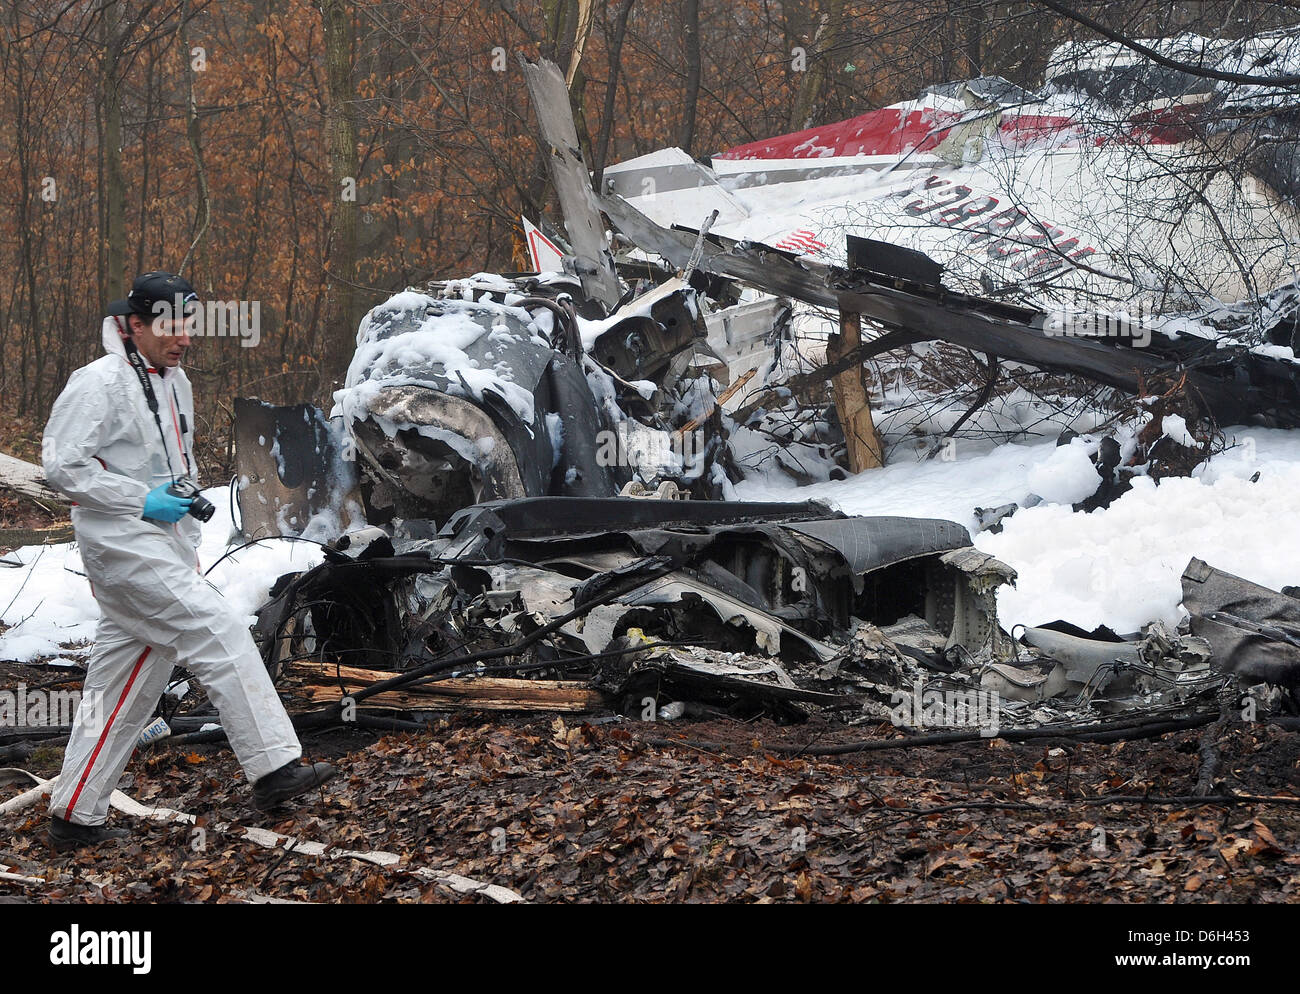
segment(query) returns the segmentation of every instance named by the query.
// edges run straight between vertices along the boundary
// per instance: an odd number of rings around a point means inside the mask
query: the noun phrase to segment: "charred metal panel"
[[[551,177],[560,200],[566,231],[576,254],[575,269],[589,298],[600,301],[608,313],[622,296],[612,258],[605,240],[604,228],[590,183],[589,174],[573,120],[568,88],[558,67],[546,59],[532,64],[521,56],[520,60],[528,90],[548,154],[546,158]]]
[[[832,547],[843,556],[853,573],[859,576],[873,570],[906,560],[956,549],[970,545],[970,535],[964,526],[948,520],[878,516],[867,518],[828,519],[790,524],[790,528]]]
[[[379,420],[369,418],[353,425],[355,443],[373,479],[368,496],[373,518],[380,519],[392,514],[402,518],[425,517],[443,521],[468,503],[525,496],[524,483],[515,452],[508,439],[484,410],[467,400],[416,384],[381,389],[370,404],[370,410]],[[390,436],[383,425],[416,426],[398,428]]]
[[[364,524],[355,462],[340,421],[327,419],[320,410],[310,405],[274,406],[255,399],[237,398],[234,403],[236,452],[241,531],[248,538],[282,535],[300,536],[313,518],[323,512],[337,516],[337,529],[344,530]]]
[[[670,280],[627,306],[634,312],[602,333],[592,345],[591,353],[596,360],[626,380],[662,380],[672,359],[705,337],[706,331],[694,302],[694,291],[683,287],[679,280]]]
[[[1194,557],[1182,575],[1183,604],[1191,616],[1191,632],[1208,640],[1212,648],[1214,665],[1223,672],[1233,673],[1247,682],[1264,682],[1292,689],[1300,687],[1300,600],[1220,570]]]

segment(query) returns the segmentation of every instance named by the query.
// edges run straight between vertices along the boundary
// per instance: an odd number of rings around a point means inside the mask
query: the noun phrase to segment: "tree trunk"
[[[967,59],[969,64],[965,75],[976,77],[982,75],[982,40],[984,17],[983,0],[971,0],[970,7],[970,18],[967,31]]]
[[[699,0],[685,0],[683,18],[686,71],[686,82],[684,100],[684,114],[678,145],[689,154],[695,139],[696,114],[702,75],[700,43]]]
[[[832,381],[834,398],[846,442],[849,468],[855,474],[869,468],[877,468],[883,465],[883,446],[874,425],[861,363],[837,374]],[[861,320],[859,314],[840,311],[840,335],[830,335],[827,350],[827,360],[832,362],[861,344]]]
[[[615,109],[615,103],[622,48],[629,18],[634,0],[623,0],[617,15],[608,60],[608,79],[605,93],[599,140],[593,156],[594,176],[594,187],[599,196],[602,192],[603,171],[606,165]]]
[[[101,153],[103,160],[103,184],[101,188],[103,207],[100,236],[104,277],[103,304],[122,298],[125,294],[125,202],[126,198],[122,156],[123,137],[121,88],[122,82],[122,6],[119,0],[106,0],[102,25],[103,58],[100,79],[104,129]]]
[[[198,205],[194,237],[176,273],[182,274],[196,253],[208,229],[211,218],[211,202],[207,174],[203,159],[200,130],[194,86],[195,76],[190,54],[187,29],[189,15],[189,4],[183,0],[180,7],[178,32],[181,50],[182,70],[186,86],[186,130],[188,143],[195,163]]]
[[[7,489],[25,497],[62,507],[68,503],[68,499],[50,488],[45,480],[42,467],[0,452],[0,489]]]
[[[813,126],[817,115],[817,104],[831,71],[830,66],[834,61],[833,57],[825,53],[837,42],[843,19],[844,0],[830,0],[826,8],[816,19],[816,30],[809,44],[808,63],[795,99],[789,125],[794,130],[802,130]]]
[[[360,296],[355,288],[357,269],[358,176],[359,164],[353,106],[352,64],[354,32],[350,6],[339,0],[324,0],[322,11],[324,30],[328,99],[326,128],[334,204],[326,254],[332,305],[328,311],[323,388],[330,389],[346,370],[360,317]]]

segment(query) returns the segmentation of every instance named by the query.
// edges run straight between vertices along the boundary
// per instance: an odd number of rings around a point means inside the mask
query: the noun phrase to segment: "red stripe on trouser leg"
[[[151,650],[152,646],[147,646],[140,655],[125,685],[115,708],[104,728],[82,774],[65,812],[64,819],[70,821],[73,810],[94,765],[106,741],[114,721],[124,704],[144,662]]]

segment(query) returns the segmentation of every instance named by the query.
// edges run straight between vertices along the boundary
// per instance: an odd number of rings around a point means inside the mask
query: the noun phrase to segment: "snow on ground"
[[[4,558],[23,561],[25,568],[0,568],[0,621],[11,627],[0,636],[0,660],[27,662],[51,656],[70,661],[85,658],[85,651],[60,649],[61,645],[92,640],[99,614],[74,543],[18,549]],[[243,549],[222,562],[207,576],[229,599],[233,608],[253,622],[253,612],[266,598],[274,581],[285,572],[304,569],[322,561],[320,549],[310,543],[272,540]],[[201,566],[205,571],[224,554],[232,529],[228,486],[204,490],[204,495],[218,508],[212,519],[204,524],[199,552]]]
[[[1089,630],[1101,623],[1127,634],[1156,619],[1176,624],[1180,617],[1181,573],[1191,557],[1273,588],[1300,583],[1300,431],[1229,428],[1238,445],[1216,457],[1198,478],[1167,479],[1158,485],[1143,477],[1108,509],[1074,513],[1068,504],[1046,504],[1016,511],[999,534],[975,534],[975,545],[1019,570],[1018,583],[1000,593],[999,610],[1004,627],[1064,619]],[[1055,483],[1066,497],[1080,468],[1076,452],[1058,453],[1054,441],[989,447],[957,441],[952,460],[913,461],[905,452],[889,465],[845,480],[799,488],[771,473],[764,481],[748,480],[736,486],[740,498],[751,500],[827,499],[847,513],[949,518],[976,530],[972,509],[1019,501],[1035,490],[1030,481]]]

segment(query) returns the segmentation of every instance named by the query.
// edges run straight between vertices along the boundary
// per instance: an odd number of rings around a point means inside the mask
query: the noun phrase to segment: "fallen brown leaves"
[[[590,726],[570,716],[510,723],[460,716],[422,734],[347,739],[336,784],[278,820],[254,813],[235,763],[227,751],[159,752],[135,766],[127,791],[139,799],[351,849],[381,849],[401,855],[403,867],[448,871],[513,889],[529,901],[702,902],[1288,901],[1300,898],[1299,809],[1279,806],[1182,806],[1079,801],[1105,794],[1185,794],[1196,775],[1195,733],[1117,746],[1089,745],[1057,749],[996,743],[820,759],[779,757],[750,749],[749,742],[808,735],[826,744],[849,735],[842,730],[752,728],[714,723],[670,727],[694,739],[730,742],[724,754],[698,748],[649,746],[640,737],[664,736],[665,725]],[[224,902],[263,899],[338,902],[414,902],[471,900],[429,883],[349,860],[321,861],[209,834],[206,850],[196,851],[189,827],[135,822],[132,843],[53,861],[43,843],[43,811],[34,811],[0,847],[0,860],[29,875],[52,877],[49,885],[0,884],[0,891],[39,900]],[[1234,731],[1225,742],[1234,791],[1283,795],[1296,793],[1297,737],[1263,727]]]

